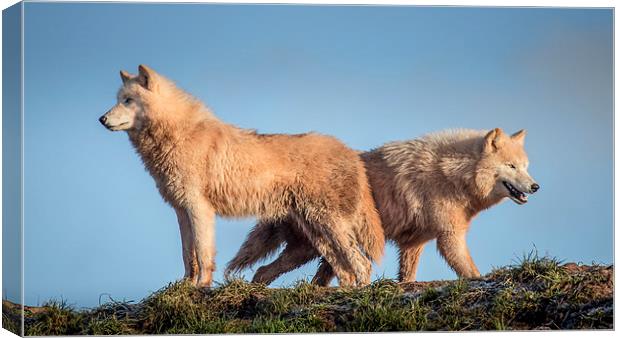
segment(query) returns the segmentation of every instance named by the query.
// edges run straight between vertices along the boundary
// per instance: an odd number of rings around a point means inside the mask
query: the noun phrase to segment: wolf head
[[[117,94],[117,103],[98,120],[108,129],[114,131],[139,131],[150,122],[165,119],[169,121],[179,118],[179,105],[185,102],[190,102],[189,96],[176,87],[173,83],[145,65],[139,65],[138,70],[138,75],[132,75],[125,71],[120,72],[122,85]],[[168,106],[176,102],[176,107],[172,108]]]
[[[138,76],[134,76],[125,71],[121,71],[120,74],[123,84],[117,94],[117,103],[98,120],[109,130],[116,131],[136,129],[141,129],[145,114],[144,103],[152,93],[151,92],[154,88],[155,78],[156,74],[146,66],[140,64]]]
[[[508,197],[518,204],[523,204],[527,202],[527,194],[531,194],[537,191],[540,187],[530,175],[527,170],[529,163],[527,155],[524,149],[524,140],[526,133],[524,129],[511,135],[508,135],[498,128],[496,128],[487,133],[484,137],[482,144],[481,154],[476,173],[476,184],[483,194],[492,200]]]

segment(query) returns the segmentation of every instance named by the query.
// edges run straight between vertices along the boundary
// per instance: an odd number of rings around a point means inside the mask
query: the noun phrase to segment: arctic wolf
[[[200,102],[148,67],[141,65],[137,76],[121,71],[122,85],[117,95],[117,104],[99,119],[103,125],[113,131],[124,130],[155,182],[164,200],[175,209],[180,227],[186,276],[199,286],[210,286],[215,265],[214,225],[215,215],[234,217],[257,216],[260,223],[278,224],[282,227],[294,226],[320,255],[328,261],[342,285],[362,285],[370,282],[371,259],[380,259],[385,241],[379,216],[375,208],[363,164],[358,154],[334,138],[312,133],[296,135],[273,134],[268,135],[238,128],[220,121]]]
[[[519,205],[527,202],[527,195],[537,191],[539,186],[528,173],[528,158],[523,146],[526,132],[522,130],[512,135],[505,134],[500,128],[489,131],[457,130],[438,132],[415,140],[389,143],[377,149],[362,154],[376,204],[380,214],[386,237],[397,244],[400,254],[399,280],[404,281],[414,281],[418,264],[424,245],[431,240],[436,239],[439,252],[458,275],[467,278],[478,277],[480,274],[471,257],[466,244],[466,234],[473,218],[481,211],[509,198]],[[297,260],[292,261],[285,250],[273,263],[258,269],[254,277],[255,282],[270,283],[281,274],[291,270],[319,256],[300,233],[291,233],[292,227],[281,227],[276,224],[261,223],[255,227],[235,258],[228,264],[228,271],[235,271],[244,269],[273,252],[279,243],[295,241],[298,248],[302,246],[315,254],[305,261]],[[324,285],[329,283],[334,274],[328,262],[323,259],[313,282]],[[270,245],[260,245],[256,240],[268,238]]]

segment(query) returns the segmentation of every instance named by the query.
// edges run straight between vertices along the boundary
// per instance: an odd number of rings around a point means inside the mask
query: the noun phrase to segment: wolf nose
[[[100,123],[105,126],[107,124],[105,123],[107,119],[108,118],[104,115],[100,117],[99,120]]]
[[[536,183],[534,183],[533,185],[532,183],[531,190],[533,192],[537,192],[535,191],[539,190],[540,186]]]

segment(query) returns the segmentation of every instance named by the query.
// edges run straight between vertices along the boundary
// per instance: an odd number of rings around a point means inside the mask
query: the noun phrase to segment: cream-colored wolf
[[[506,135],[500,128],[489,131],[457,130],[440,132],[410,141],[389,143],[377,149],[362,154],[376,204],[380,214],[386,237],[396,243],[400,252],[399,280],[404,281],[414,281],[418,264],[424,245],[435,238],[440,253],[460,277],[478,277],[480,274],[471,257],[466,244],[466,235],[471,221],[479,212],[496,204],[507,197],[519,204],[527,203],[526,193],[534,193],[540,188],[528,173],[528,158],[524,150],[525,130],[520,131],[512,135]],[[312,252],[305,261],[289,256],[286,250],[272,263],[258,269],[252,281],[270,283],[281,274],[300,266],[319,255],[301,233],[294,233],[294,227],[281,227],[276,224],[260,223],[254,228],[236,256],[228,265],[227,272],[239,271],[272,254],[282,242]],[[324,285],[328,284],[334,275],[328,262],[323,259],[313,282]]]
[[[121,71],[122,85],[117,95],[117,104],[99,119],[102,124],[112,131],[124,130],[153,178],[162,196],[176,211],[181,231],[185,276],[199,286],[210,286],[215,265],[214,221],[216,215],[232,217],[257,216],[260,223],[276,223],[283,227],[293,226],[308,239],[314,249],[329,262],[342,285],[360,285],[370,283],[371,261],[381,257],[385,240],[380,220],[373,201],[363,163],[358,154],[334,138],[313,133],[294,135],[275,134],[269,135],[242,129],[220,121],[200,102],[148,67],[141,65],[137,76]]]

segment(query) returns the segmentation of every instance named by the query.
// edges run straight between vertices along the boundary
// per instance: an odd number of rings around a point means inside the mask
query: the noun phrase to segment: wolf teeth
[[[504,182],[509,191],[515,198],[520,199],[524,199],[526,200],[527,198],[525,193],[520,191],[517,189],[511,184],[507,182]]]

